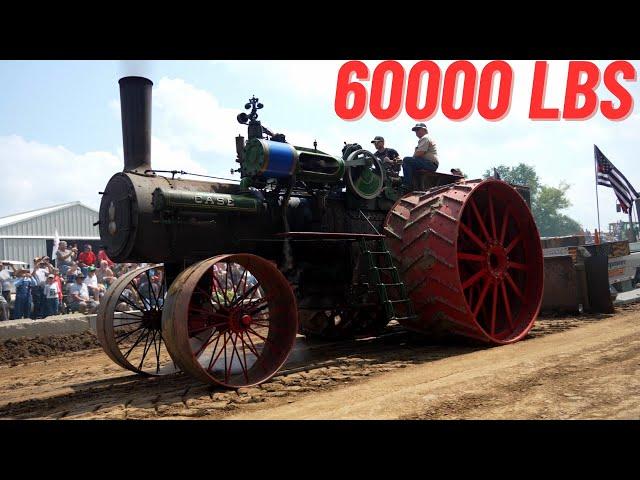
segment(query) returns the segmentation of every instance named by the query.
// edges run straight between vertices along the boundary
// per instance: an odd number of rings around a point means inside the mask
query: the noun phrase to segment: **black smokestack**
[[[151,115],[152,83],[149,79],[135,76],[130,76],[119,79],[124,153],[124,170],[132,170],[143,171],[151,168],[150,154],[151,150]]]

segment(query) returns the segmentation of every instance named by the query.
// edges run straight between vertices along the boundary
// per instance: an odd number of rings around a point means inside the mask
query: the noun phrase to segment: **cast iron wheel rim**
[[[186,372],[207,383],[233,388],[251,386],[264,382],[273,376],[285,362],[294,344],[297,333],[297,309],[294,295],[285,277],[267,260],[251,254],[234,254],[217,256],[193,265],[179,275],[170,288],[163,317],[163,333],[173,360]]]
[[[482,185],[474,189],[466,199],[460,218],[456,248],[459,282],[464,295],[467,310],[473,321],[492,343],[509,343],[523,338],[533,325],[541,304],[543,265],[539,260],[542,256],[539,235],[532,216],[527,212],[528,206],[514,189],[503,182],[485,181]]]
[[[104,295],[97,314],[97,335],[102,348],[113,361],[124,368],[143,375],[156,376],[175,373],[177,369],[168,352],[162,335],[161,326],[162,313],[167,290],[163,266],[151,265],[127,273],[115,281]],[[152,269],[160,277],[159,281],[154,279],[151,273]]]

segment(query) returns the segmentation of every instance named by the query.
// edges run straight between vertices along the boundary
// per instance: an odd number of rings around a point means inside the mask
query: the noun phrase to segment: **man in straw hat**
[[[403,170],[404,176],[403,185],[407,188],[411,188],[412,184],[413,174],[416,170],[423,170],[436,171],[439,165],[436,145],[432,138],[428,135],[428,130],[426,124],[422,123],[417,123],[412,129],[418,138],[418,144],[412,157],[405,157],[403,160]]]

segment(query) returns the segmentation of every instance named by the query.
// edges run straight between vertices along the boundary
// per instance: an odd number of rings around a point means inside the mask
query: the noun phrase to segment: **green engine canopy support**
[[[222,213],[226,212],[258,214],[262,209],[262,205],[257,199],[245,196],[182,190],[164,190],[160,188],[156,188],[153,193],[153,206],[155,212],[174,211],[188,213]]]

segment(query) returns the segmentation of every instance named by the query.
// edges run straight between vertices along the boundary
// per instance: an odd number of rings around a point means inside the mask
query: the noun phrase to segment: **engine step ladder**
[[[394,264],[392,257],[385,244],[384,237],[381,237],[374,240],[374,250],[370,250],[366,238],[359,238],[359,244],[361,252],[367,259],[367,263],[370,281],[375,287],[380,300],[384,307],[386,316],[389,321],[394,320],[412,320],[417,318],[411,301],[407,293],[405,285],[400,278],[397,269]],[[389,289],[395,289],[397,298],[392,301]],[[381,278],[381,271],[391,280],[387,283],[383,282]]]

